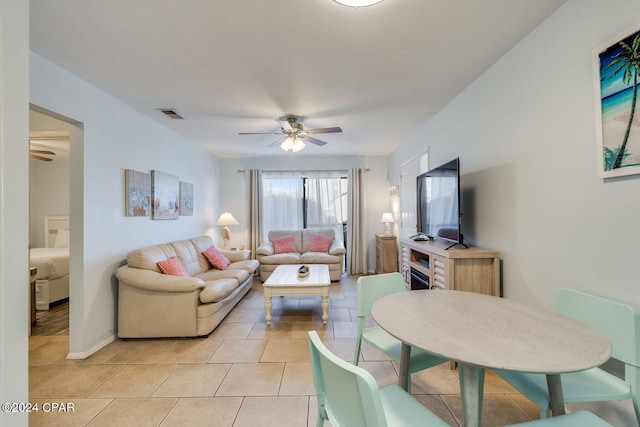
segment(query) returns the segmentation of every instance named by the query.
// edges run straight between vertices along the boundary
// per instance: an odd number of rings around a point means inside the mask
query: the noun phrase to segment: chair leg
[[[353,364],[356,366],[358,366],[359,358],[361,350],[362,337],[360,336],[357,338],[356,345],[354,360]]]
[[[326,413],[326,409],[324,405],[324,399],[319,398],[318,401],[318,413],[316,426],[319,427],[323,427],[325,419],[326,420],[328,420],[328,416]]]

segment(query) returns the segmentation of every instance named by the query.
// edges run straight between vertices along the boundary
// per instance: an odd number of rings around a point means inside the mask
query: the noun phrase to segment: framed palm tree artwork
[[[634,174],[640,174],[640,111],[638,111],[638,86],[640,82],[640,26],[628,31],[594,51],[593,58],[597,78],[596,82],[598,97],[596,104],[599,115],[597,126],[598,152],[597,152],[599,175],[603,178],[608,178]]]

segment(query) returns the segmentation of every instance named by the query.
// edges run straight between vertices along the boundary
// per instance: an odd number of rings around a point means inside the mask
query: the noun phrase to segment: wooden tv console
[[[415,270],[428,280],[430,289],[443,289],[467,291],[497,296],[501,296],[500,287],[500,260],[498,251],[489,250],[475,247],[466,248],[462,246],[446,249],[451,244],[444,244],[434,240],[424,241],[416,241],[406,238],[400,239],[401,247],[401,271],[407,284],[411,284],[411,268]]]

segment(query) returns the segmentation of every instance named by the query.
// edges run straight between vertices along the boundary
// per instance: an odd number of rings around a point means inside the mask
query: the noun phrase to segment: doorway
[[[70,154],[69,136],[71,128],[71,124],[30,108],[29,121],[29,237],[30,265],[37,280],[31,291],[35,294],[31,299],[31,304],[36,304],[35,319],[31,317],[31,335],[69,335],[69,274]]]

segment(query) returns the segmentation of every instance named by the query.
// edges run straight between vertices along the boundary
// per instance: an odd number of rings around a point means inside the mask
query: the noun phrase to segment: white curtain
[[[263,239],[267,239],[267,234],[269,230],[294,230],[303,228],[303,213],[301,200],[303,195],[302,180],[284,176],[277,174],[268,172],[264,172],[262,181],[263,189],[263,197],[262,201],[263,213]]]
[[[256,169],[249,170],[249,186],[250,192],[249,199],[250,207],[250,222],[249,226],[250,246],[251,252],[254,259],[257,250],[263,240],[262,235],[262,175],[260,170]]]
[[[263,230],[265,237],[269,230],[283,229],[322,228],[333,228],[337,239],[344,241],[344,224],[347,219],[347,184],[345,178],[348,171],[263,171],[262,177],[263,187]]]
[[[367,254],[366,252],[367,244],[365,212],[366,212],[365,199],[365,170],[361,168],[349,170],[348,181],[348,215],[347,238],[347,272],[350,274],[363,274],[367,272]]]
[[[311,229],[316,228],[333,228],[337,239],[344,241],[344,225],[347,221],[347,180],[340,177],[335,178],[309,178],[306,180],[307,190],[307,222],[306,227]]]

